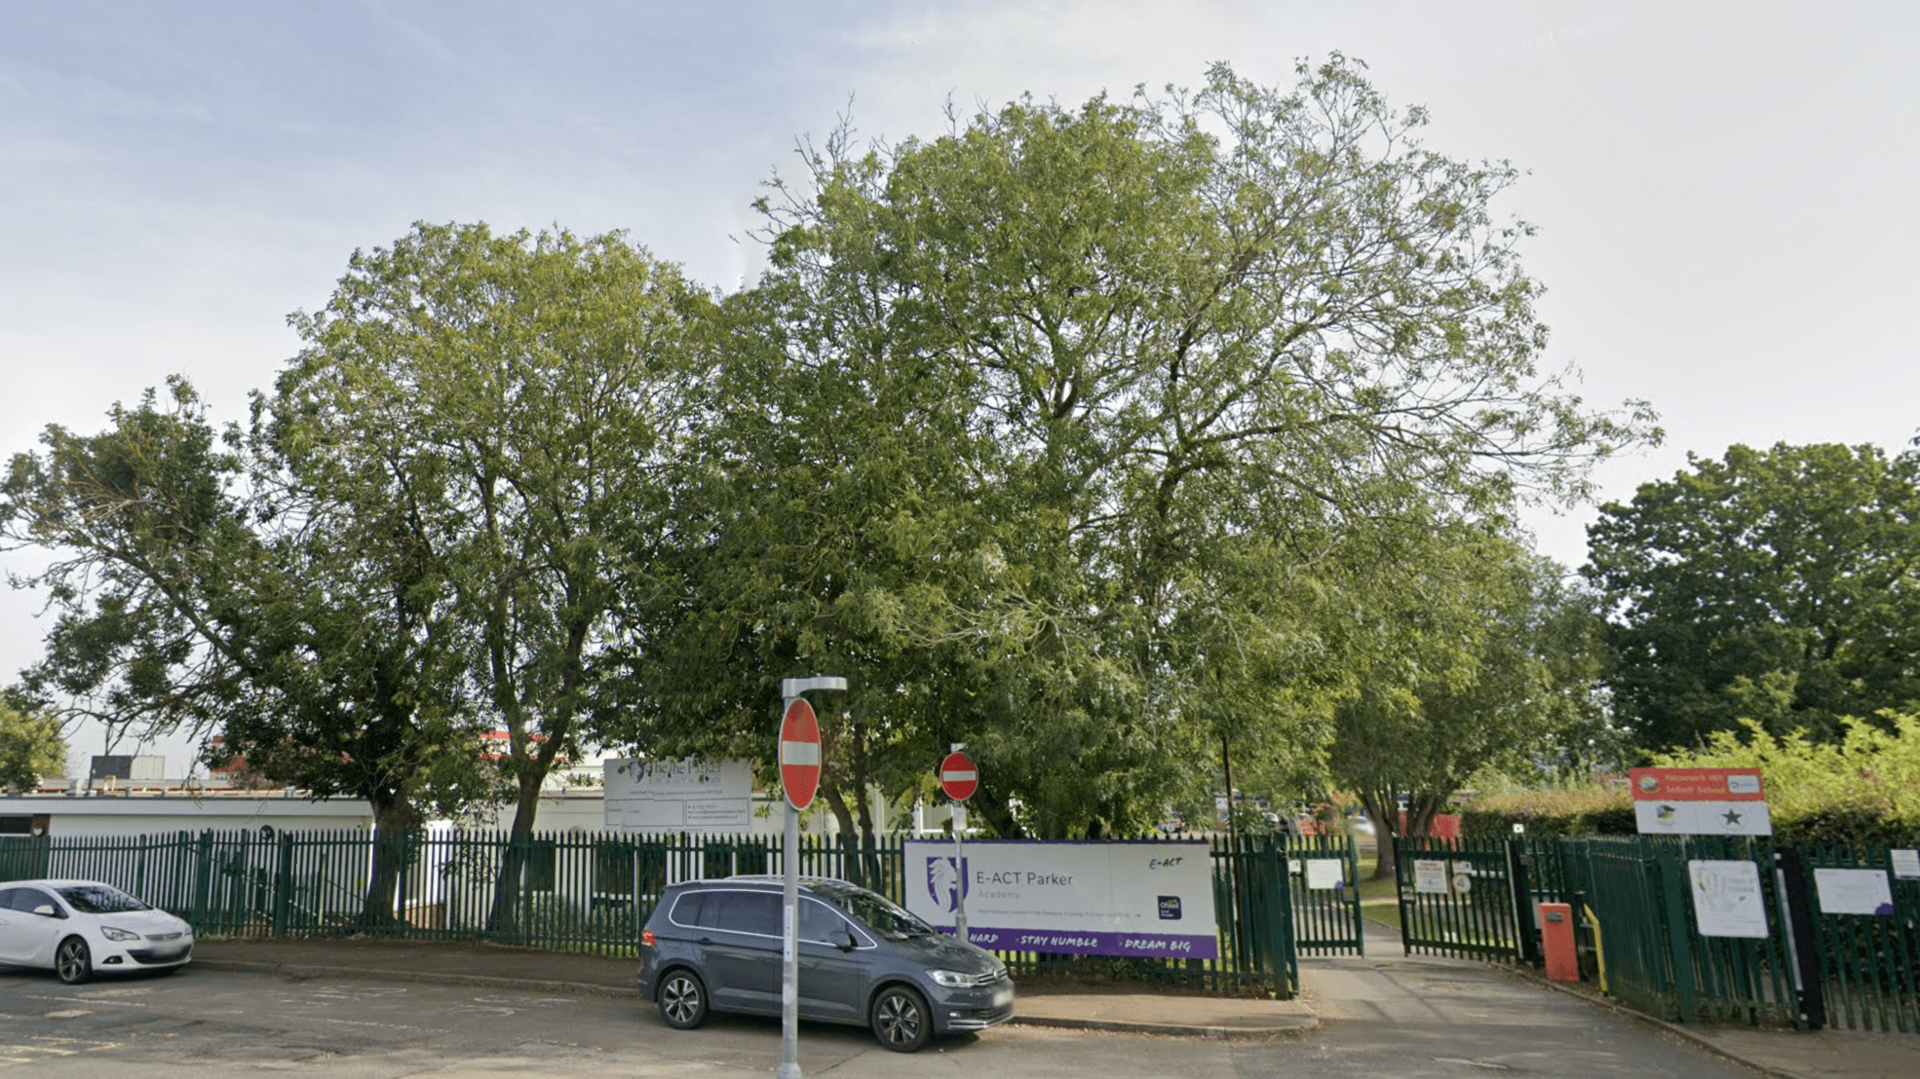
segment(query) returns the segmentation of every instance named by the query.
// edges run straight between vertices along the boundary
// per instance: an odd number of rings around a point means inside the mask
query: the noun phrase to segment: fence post
[[[212,885],[213,835],[211,830],[203,830],[194,848],[195,856],[195,872],[192,901],[193,913],[192,919],[198,932],[204,931],[208,917]],[[181,832],[182,841],[188,840],[188,833]]]
[[[1787,848],[1774,851],[1778,900],[1787,932],[1786,942],[1791,953],[1800,1017],[1809,1030],[1821,1030],[1827,1022],[1822,965],[1818,953],[1818,943],[1807,884],[1806,862],[1803,852],[1796,848]]]
[[[1540,964],[1540,952],[1534,933],[1534,919],[1531,892],[1522,841],[1511,838],[1506,844],[1507,866],[1514,907],[1514,925],[1519,961],[1535,967]]]
[[[1357,839],[1350,833],[1347,837],[1347,876],[1350,883],[1352,926],[1358,953],[1364,957],[1365,951],[1364,917],[1362,913],[1361,888]],[[1376,837],[1376,865],[1378,857],[1378,841]]]
[[[1298,992],[1299,976],[1297,943],[1295,939],[1290,877],[1285,846],[1269,835],[1265,840],[1262,852],[1262,866],[1266,890],[1273,900],[1264,905],[1267,917],[1264,935],[1268,942],[1270,968],[1281,985],[1283,998],[1292,999]]]
[[[278,835],[279,844],[278,859],[273,888],[273,912],[272,933],[275,938],[282,938],[288,935],[289,914],[293,899],[291,893],[294,887],[293,860],[293,838],[291,833],[283,830]]]
[[[1697,1021],[1697,990],[1691,942],[1693,927],[1689,913],[1691,884],[1685,853],[1664,846],[1659,852],[1653,869],[1658,890],[1664,898],[1670,976],[1677,995],[1677,1021],[1684,1023]]]
[[[1403,954],[1410,957],[1412,953],[1412,934],[1410,930],[1414,927],[1415,901],[1408,896],[1407,875],[1410,871],[1408,859],[1413,852],[1411,840],[1405,843],[1389,829],[1388,841],[1392,844],[1394,854],[1396,899],[1401,929],[1400,935],[1403,943]]]

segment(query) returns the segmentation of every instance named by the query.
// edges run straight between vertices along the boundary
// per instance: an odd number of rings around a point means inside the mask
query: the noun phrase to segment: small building
[[[60,837],[146,835],[211,831],[339,831],[372,829],[373,815],[369,803],[358,799],[314,799],[292,789],[272,793],[174,787],[155,791],[97,791],[56,794],[17,794],[0,796],[0,836],[49,836]]]

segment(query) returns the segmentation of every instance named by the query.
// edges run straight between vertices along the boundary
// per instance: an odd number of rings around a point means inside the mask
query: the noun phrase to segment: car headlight
[[[974,982],[973,976],[954,971],[935,969],[927,972],[930,978],[936,983],[944,987],[953,988],[961,988],[971,986]]]
[[[101,927],[101,933],[106,939],[114,941],[136,941],[140,939],[140,934],[133,932],[113,927]]]

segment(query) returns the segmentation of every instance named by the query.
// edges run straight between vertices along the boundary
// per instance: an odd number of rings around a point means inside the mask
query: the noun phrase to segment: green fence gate
[[[1285,844],[1295,946],[1299,955],[1364,954],[1363,926],[1358,883],[1359,864],[1356,846],[1351,836],[1289,836]]]
[[[1532,957],[1532,914],[1523,908],[1527,888],[1524,864],[1514,844],[1504,840],[1415,838],[1395,838],[1396,880],[1405,954],[1422,953],[1513,962]]]

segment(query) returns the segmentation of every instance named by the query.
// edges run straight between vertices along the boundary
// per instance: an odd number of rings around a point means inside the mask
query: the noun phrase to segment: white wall
[[[337,799],[315,802],[301,798],[220,796],[195,799],[186,796],[80,797],[26,795],[0,797],[0,815],[47,816],[49,836],[151,835],[187,831],[257,830],[265,824],[276,831],[295,830],[304,831],[366,829],[374,822],[369,804],[361,800]]]

